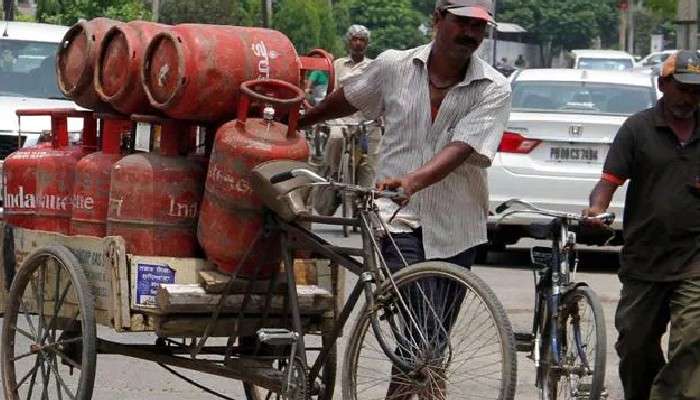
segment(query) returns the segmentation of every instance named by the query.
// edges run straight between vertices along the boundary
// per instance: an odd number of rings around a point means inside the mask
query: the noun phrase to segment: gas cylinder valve
[[[275,110],[272,106],[268,105],[266,105],[263,110],[263,119],[268,122],[272,122],[274,118],[275,114]]]

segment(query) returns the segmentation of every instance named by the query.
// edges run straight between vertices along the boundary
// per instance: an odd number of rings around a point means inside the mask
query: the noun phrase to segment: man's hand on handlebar
[[[590,207],[582,210],[582,216],[587,218],[582,221],[583,224],[591,228],[607,229],[608,227],[605,219],[597,218],[598,217],[606,212],[606,210],[595,207]]]
[[[397,204],[404,206],[407,204],[411,196],[423,188],[417,178],[411,174],[410,174],[397,178],[386,178],[376,183],[376,188],[380,190],[389,190],[402,191],[403,197],[399,199],[393,199]]]

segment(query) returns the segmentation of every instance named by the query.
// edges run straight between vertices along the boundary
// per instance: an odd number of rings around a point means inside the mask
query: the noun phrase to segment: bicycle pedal
[[[292,344],[296,342],[299,338],[298,333],[294,332],[284,329],[260,329],[257,333],[258,340],[262,343],[267,345],[274,346],[287,346]]]

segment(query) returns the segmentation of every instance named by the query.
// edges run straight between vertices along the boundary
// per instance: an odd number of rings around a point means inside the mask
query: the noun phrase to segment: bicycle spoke
[[[77,369],[81,369],[81,367],[78,363],[67,356],[66,354],[59,350],[51,347],[46,349],[59,357],[61,357],[62,361],[66,362],[71,366]]]
[[[19,388],[23,385],[26,380],[30,378],[30,376],[35,376],[36,372],[38,368],[38,358],[34,365],[16,385],[16,389],[19,390]]]
[[[63,304],[68,293],[68,291],[71,287],[71,281],[69,280],[66,286],[60,296],[56,296],[56,300],[54,310],[54,314],[51,319],[48,326],[47,331],[42,339],[42,343],[48,338],[49,332],[53,328],[55,335],[55,325],[58,318],[60,308]],[[54,339],[55,342],[55,336]]]
[[[30,384],[28,393],[27,400],[31,400],[31,398],[36,380],[37,375],[39,371],[39,369],[41,362],[42,357],[40,353],[35,362],[35,367],[33,368],[33,372],[30,380]],[[18,392],[19,390],[19,385],[17,388]]]
[[[56,388],[58,400],[62,400],[63,397],[62,394],[60,379],[61,380],[60,374],[58,374],[58,370],[57,357],[54,355],[52,358],[53,363],[52,366],[54,370],[55,372],[56,370],[56,378],[55,380],[56,384]]]
[[[48,389],[50,381],[50,375],[49,371],[47,371],[45,363],[46,360],[44,359],[41,364],[42,381],[43,385],[42,388],[41,399],[44,400],[44,399],[48,400]]]
[[[54,369],[54,373],[56,376],[56,378],[68,396],[71,400],[76,400],[77,395],[77,391],[75,396],[72,393],[66,384],[60,376],[60,374],[57,367],[57,363],[56,361],[56,366],[52,365],[50,366]]]

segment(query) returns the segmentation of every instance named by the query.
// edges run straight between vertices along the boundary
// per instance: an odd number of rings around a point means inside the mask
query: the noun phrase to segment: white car
[[[635,66],[635,70],[642,72],[652,73],[658,75],[661,66],[664,61],[671,55],[677,52],[679,50],[663,50],[665,51],[655,52],[649,54],[638,62]]]
[[[65,98],[58,88],[56,77],[56,55],[58,48],[69,27],[45,24],[18,22],[0,22],[0,161],[18,148],[18,132],[19,128],[16,110],[31,108],[72,108],[76,106],[73,102]],[[48,117],[22,117],[20,142],[25,146],[36,144],[41,134],[50,131],[50,121]],[[79,132],[82,128],[80,120],[72,119],[69,122],[69,130]]]
[[[626,52],[613,50],[572,50],[572,63],[571,67],[575,69],[600,70],[625,71],[634,69],[635,64],[635,60],[633,56]]]
[[[512,81],[512,111],[498,152],[488,173],[490,198],[489,241],[491,248],[498,249],[530,235],[528,227],[531,223],[545,221],[542,217],[531,215],[519,215],[500,220],[494,209],[509,198],[519,198],[544,208],[574,212],[578,213],[587,206],[590,192],[600,177],[608,149],[620,127],[628,116],[654,106],[658,96],[653,78],[646,74],[632,72],[598,71],[567,69],[531,69],[519,71]],[[626,185],[616,192],[610,208],[617,216],[613,227],[621,232]],[[582,243],[586,243],[588,238],[580,237]],[[595,242],[592,237],[588,243]]]

